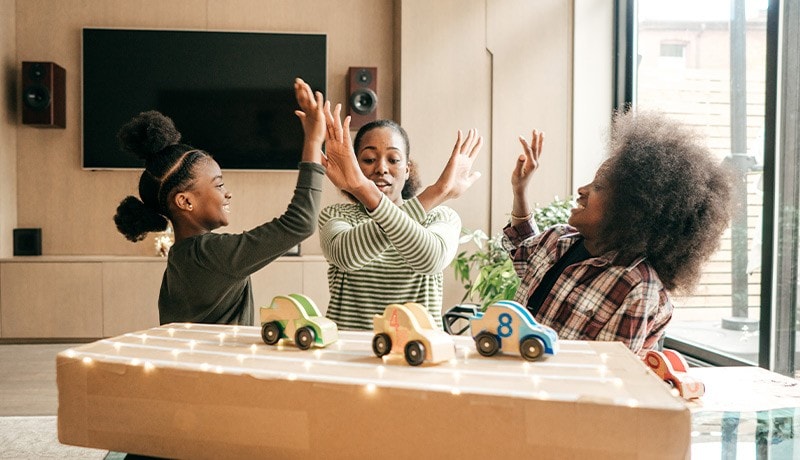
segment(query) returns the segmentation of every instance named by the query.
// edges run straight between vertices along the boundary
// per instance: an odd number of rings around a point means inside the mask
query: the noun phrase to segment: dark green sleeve
[[[321,199],[322,186],[325,169],[317,163],[300,162],[298,179],[293,197],[286,211],[280,216],[252,229],[239,234],[209,234],[197,239],[198,246],[195,252],[198,258],[197,263],[211,269],[226,273],[233,277],[247,276],[263,267],[313,234],[316,228]]]

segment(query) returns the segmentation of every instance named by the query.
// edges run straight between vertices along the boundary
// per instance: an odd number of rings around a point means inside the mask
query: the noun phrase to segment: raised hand
[[[440,176],[434,184],[430,186],[418,196],[420,202],[427,211],[447,200],[459,197],[480,178],[481,172],[471,171],[476,157],[483,145],[483,137],[478,135],[476,129],[470,129],[466,136],[459,130],[457,134],[457,139],[450,157]]]
[[[519,140],[523,148],[523,153],[519,155],[511,176],[512,189],[515,195],[520,194],[524,194],[533,174],[540,165],[540,158],[544,137],[544,133],[538,131],[534,128],[530,143],[528,143],[524,137],[520,136]]]
[[[322,163],[326,166],[326,174],[334,185],[356,197],[368,209],[372,210],[379,204],[382,194],[375,184],[366,178],[359,167],[353,147],[350,132],[350,117],[346,116],[343,123],[340,117],[341,105],[337,103],[332,114],[330,107],[330,102],[326,101],[324,105],[324,112],[326,121],[325,138],[326,153]]]
[[[310,86],[300,78],[296,78],[294,84],[295,94],[300,110],[294,110],[301,122],[304,133],[303,161],[308,161],[321,162],[321,151],[322,145],[325,139],[325,116],[323,112],[323,97],[321,92],[312,92]]]

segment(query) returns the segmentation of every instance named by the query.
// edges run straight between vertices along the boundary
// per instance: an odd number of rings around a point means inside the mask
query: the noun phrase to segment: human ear
[[[408,180],[410,176],[410,171],[413,166],[414,168],[414,166],[411,161],[407,161],[405,169],[405,174],[404,176],[405,180]]]
[[[174,198],[174,202],[177,208],[184,211],[192,211],[193,209],[192,199],[189,193],[181,192],[176,194]]]

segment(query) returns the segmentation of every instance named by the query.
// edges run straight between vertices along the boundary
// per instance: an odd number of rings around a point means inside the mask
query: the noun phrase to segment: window
[[[718,252],[707,263],[698,289],[690,296],[673,298],[676,308],[667,333],[667,345],[714,364],[759,364],[787,374],[793,372],[798,301],[797,277],[798,253],[798,183],[796,126],[789,124],[781,131],[781,114],[775,111],[776,105],[785,113],[798,110],[797,101],[783,100],[775,105],[775,97],[781,97],[778,83],[787,88],[797,87],[797,57],[784,50],[782,57],[783,79],[777,77],[777,21],[768,28],[768,18],[777,18],[778,2],[765,0],[709,0],[703,1],[619,0],[620,28],[628,31],[620,41],[627,46],[627,61],[617,69],[624,69],[624,102],[641,108],[658,109],[701,130],[718,161],[728,163],[736,173],[734,216]],[[784,98],[796,97],[796,91],[786,91]],[[664,65],[680,61],[682,65]]]
[[[685,44],[679,43],[661,43],[660,48],[660,56],[668,58],[684,58]]]

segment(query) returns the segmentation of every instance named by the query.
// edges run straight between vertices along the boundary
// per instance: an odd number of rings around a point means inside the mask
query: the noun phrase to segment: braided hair
[[[118,230],[131,242],[141,241],[150,232],[166,231],[169,222],[172,218],[169,203],[170,198],[176,193],[189,189],[194,181],[194,166],[199,162],[212,159],[208,153],[180,143],[181,136],[171,119],[156,111],[147,111],[135,116],[119,130],[117,137],[122,150],[137,156],[145,161],[145,168],[139,180],[139,198],[130,195],[123,199],[117,208],[114,221]]]

